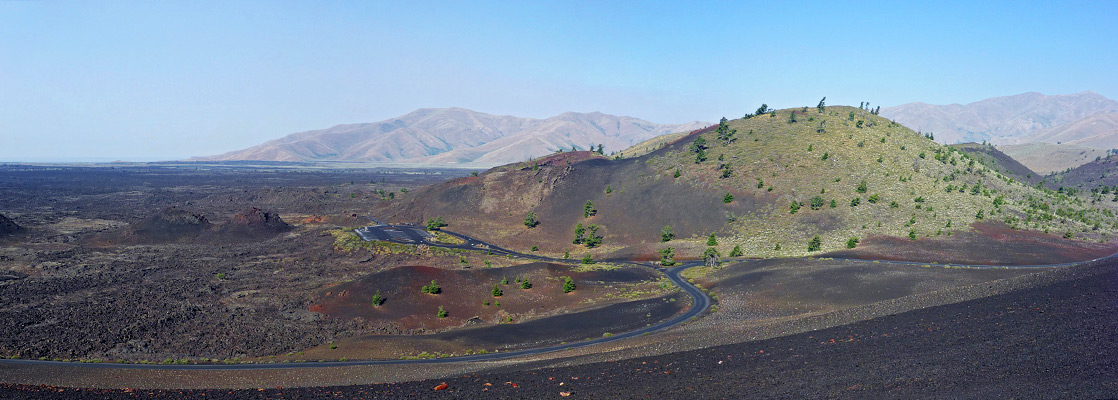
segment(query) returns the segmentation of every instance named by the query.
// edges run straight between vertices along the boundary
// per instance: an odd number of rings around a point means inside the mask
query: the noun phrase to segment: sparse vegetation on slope
[[[587,259],[631,255],[660,258],[653,244],[668,240],[683,242],[673,246],[679,256],[698,257],[704,253],[703,241],[715,232],[720,240],[712,248],[725,254],[736,246],[747,257],[797,256],[846,249],[851,238],[894,237],[919,241],[969,230],[976,221],[1005,223],[1008,227],[1061,234],[1072,230],[1077,240],[1106,241],[1116,228],[1107,218],[1114,213],[1078,194],[1038,189],[1007,174],[1002,162],[935,143],[929,134],[918,133],[876,115],[876,109],[834,106],[772,110],[764,106],[746,119],[730,120],[692,133],[646,155],[630,159],[610,159],[591,152],[566,152],[530,162],[497,167],[478,175],[423,189],[406,203],[390,204],[389,212],[407,220],[420,221],[428,215],[447,215],[462,232],[512,246],[540,245],[540,253],[558,256],[587,244]],[[548,224],[526,228],[523,217],[531,211]],[[595,225],[600,236],[585,232]],[[574,243],[569,243],[571,230],[576,230]],[[818,245],[807,246],[818,235]]]

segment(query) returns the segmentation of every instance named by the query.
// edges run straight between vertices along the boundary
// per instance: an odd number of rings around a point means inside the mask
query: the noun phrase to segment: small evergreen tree
[[[585,229],[581,223],[577,224],[574,232],[575,236],[572,243],[577,245],[582,244],[585,240]]]
[[[426,223],[426,229],[429,231],[434,231],[438,230],[442,227],[449,226],[440,215],[439,217],[429,218]]]
[[[718,244],[716,236],[714,233],[711,233],[706,243],[707,246],[717,246]]]
[[[712,247],[708,247],[704,252],[703,256],[705,265],[709,267],[717,267],[719,264],[720,255],[716,248]]]
[[[678,168],[676,168],[673,175],[674,178],[679,178],[681,175],[681,170]]]
[[[584,218],[588,218],[592,216],[596,215],[597,211],[593,203],[589,200],[588,199],[584,206]]]
[[[815,235],[811,240],[808,245],[808,251],[811,252],[819,251],[821,247],[821,238],[819,235]]]
[[[674,233],[670,225],[665,225],[661,231],[661,236],[662,242],[666,242],[670,241],[674,239]]]
[[[576,286],[572,278],[568,276],[564,276],[563,279],[564,279],[563,290],[564,293],[569,293],[575,290],[576,290]]]
[[[723,198],[723,202],[727,204],[733,202],[734,198],[734,197],[731,193],[727,192],[724,196]]]
[[[826,97],[824,96],[817,105],[817,110],[818,108],[819,113],[823,113],[825,109],[825,101]]]
[[[532,284],[530,282],[526,277],[520,284],[521,289],[528,289],[532,288]]]
[[[855,237],[851,237],[846,243],[846,247],[851,249],[856,247],[859,242],[859,238]]]
[[[857,194],[858,193],[866,193],[868,189],[868,187],[866,182],[864,179],[860,181],[860,182],[856,189]]]
[[[421,292],[429,294],[437,294],[441,293],[441,288],[434,279],[432,280],[429,285],[426,285],[421,288]]]
[[[503,291],[500,288],[496,283],[491,293],[493,297],[499,297],[503,295]]]
[[[445,310],[443,306],[439,306],[439,308],[437,312],[437,317],[440,318],[445,318],[448,316],[448,312]]]
[[[599,228],[596,224],[592,224],[587,227],[588,232],[585,238],[585,243],[589,249],[601,245],[603,237],[596,234]]]
[[[382,296],[380,291],[378,289],[372,298],[372,304],[374,307],[378,307],[383,304],[385,300]]]
[[[802,206],[802,203],[795,201],[793,201],[790,205],[790,214],[795,214],[799,211]]]
[[[589,265],[590,264],[594,264],[595,262],[591,254],[587,253],[580,262],[583,264]]]
[[[825,200],[820,196],[814,196],[811,201],[810,206],[812,210],[818,210],[822,208],[825,202]]]
[[[735,245],[734,247],[729,254],[729,257],[739,257],[743,256],[743,252],[739,245]]]
[[[673,247],[666,247],[668,248],[663,248],[658,251],[661,255],[661,265],[666,267],[675,265],[674,257],[675,251]]]
[[[508,285],[509,283],[507,277],[503,277],[502,281],[499,283],[502,285]]]
[[[524,225],[529,228],[533,228],[539,224],[539,222],[536,215],[534,211],[531,211],[527,216],[524,222]]]

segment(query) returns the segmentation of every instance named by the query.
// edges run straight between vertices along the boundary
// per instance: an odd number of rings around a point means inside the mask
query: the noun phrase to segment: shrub
[[[524,222],[524,225],[529,228],[533,228],[537,226],[539,222],[536,215],[534,211],[530,211]]]
[[[799,211],[802,206],[802,204],[796,201],[793,201],[790,205],[790,214],[795,214]]]
[[[437,317],[440,318],[445,318],[448,316],[448,312],[445,310],[443,306],[439,306],[437,313]]]
[[[868,189],[866,181],[863,179],[858,185],[856,189],[857,194],[858,193],[866,193]]]
[[[729,257],[739,257],[743,256],[743,251],[741,250],[740,245],[735,245],[734,247],[729,254]]]
[[[860,205],[861,199],[856,197],[857,198],[852,199],[851,203],[850,204],[851,207],[855,207]]]
[[[717,246],[718,242],[717,241],[716,235],[713,233],[711,233],[706,243],[707,246]]]
[[[521,289],[528,289],[532,288],[532,284],[530,282],[526,277],[525,279],[521,281],[520,285]]]
[[[908,236],[910,240],[916,240],[917,238],[917,236],[914,230],[910,230]]]
[[[868,202],[872,204],[876,204],[879,201],[880,197],[877,193],[870,195],[867,200]]]
[[[563,290],[564,293],[569,293],[575,290],[576,290],[576,286],[572,278],[568,276],[563,276],[565,277],[561,277],[564,279]]]
[[[846,247],[851,249],[856,247],[859,242],[859,238],[855,237],[851,237],[846,243]]]
[[[373,297],[371,302],[374,307],[378,307],[383,304],[385,300],[382,296],[380,291],[378,290],[377,290]]]
[[[724,196],[723,198],[723,202],[727,204],[733,202],[734,198],[734,197],[731,193],[727,192]]]
[[[531,245],[530,251],[534,252],[538,252],[539,250],[538,246],[534,245],[532,247]]]
[[[429,285],[426,285],[421,288],[421,292],[429,294],[437,294],[441,293],[441,287],[439,287],[436,281],[432,280]]]
[[[494,297],[499,297],[503,295],[503,291],[500,288],[498,284],[495,284],[493,289],[490,294]]]
[[[226,274],[222,272],[223,273],[217,273],[216,275],[216,279],[220,280],[224,280],[227,278]]]
[[[509,283],[507,277],[503,277],[502,281],[499,283],[502,285],[508,285]]]
[[[582,257],[581,264],[585,264],[589,265],[590,264],[594,264],[595,262],[591,254],[588,253],[583,259]]]
[[[816,196],[812,198],[810,205],[812,210],[817,210],[821,209],[824,205],[825,204],[825,200],[820,196]]]

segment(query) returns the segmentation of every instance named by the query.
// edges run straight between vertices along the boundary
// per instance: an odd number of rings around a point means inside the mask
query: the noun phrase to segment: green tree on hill
[[[814,196],[811,201],[810,206],[812,210],[817,210],[821,209],[824,205],[825,204],[825,200],[820,196]]]
[[[675,249],[671,247],[661,248],[658,252],[661,254],[661,265],[666,267],[675,265],[674,257],[675,253]]]
[[[585,229],[581,223],[577,224],[574,232],[575,236],[572,243],[577,245],[582,244],[585,240]]]
[[[591,254],[587,253],[586,256],[582,257],[581,264],[587,264],[585,265],[594,264],[595,262]]]
[[[587,201],[584,206],[584,218],[588,218],[592,216],[596,215],[597,211],[592,201],[588,200]]]
[[[530,282],[526,277],[525,279],[521,281],[520,285],[521,289],[530,289],[532,288],[532,284]]]
[[[572,278],[568,276],[563,276],[564,283],[563,286],[563,293],[569,293],[576,290],[576,286]]]
[[[676,168],[673,175],[673,178],[679,178],[681,175],[681,170],[678,168]]]
[[[711,233],[706,243],[707,246],[717,246],[718,244],[716,236],[714,233]]]
[[[441,287],[437,284],[436,280],[432,280],[429,285],[426,285],[421,288],[422,293],[433,294],[437,294],[441,293]]]
[[[603,237],[596,234],[599,228],[596,224],[592,224],[587,227],[588,231],[584,241],[588,248],[593,248],[602,244]]]
[[[524,225],[529,228],[535,228],[539,223],[535,212],[531,210],[524,221]]]
[[[719,266],[720,253],[713,247],[708,247],[704,252],[703,256],[705,265],[713,268]]]
[[[739,245],[735,245],[734,247],[729,254],[729,257],[739,257],[743,256],[743,252]]]
[[[825,101],[826,97],[824,96],[819,102],[817,105],[817,110],[818,108],[819,113],[823,113],[825,109]]]
[[[802,203],[796,201],[792,201],[790,205],[790,214],[795,214],[799,211],[802,206]]]
[[[662,242],[667,242],[673,240],[675,236],[673,231],[670,225],[665,225],[661,230],[661,236]]]
[[[815,235],[809,242],[807,250],[810,252],[815,252],[820,250],[821,246],[821,238],[819,235]]]
[[[374,307],[378,307],[383,304],[385,300],[382,296],[380,291],[378,290],[377,290],[373,297],[371,302]]]
[[[759,116],[771,112],[769,111],[773,111],[768,108],[767,104],[762,104],[757,110],[754,114]]]
[[[733,202],[734,198],[734,197],[731,193],[727,192],[724,196],[723,198],[723,202],[727,204]]]
[[[440,318],[445,318],[448,316],[448,312],[445,310],[443,306],[439,306],[437,313],[437,317]]]
[[[857,194],[858,193],[866,193],[868,189],[868,187],[866,182],[864,179],[860,181],[860,182],[856,189]]]
[[[499,285],[495,284],[493,289],[491,293],[493,297],[499,297],[503,295],[503,291],[500,289]]]
[[[851,249],[856,247],[859,242],[859,238],[855,237],[851,237],[846,243],[846,247]]]
[[[429,231],[434,231],[438,230],[442,227],[448,226],[448,225],[441,216],[437,216],[439,217],[429,218],[426,223],[426,229]]]

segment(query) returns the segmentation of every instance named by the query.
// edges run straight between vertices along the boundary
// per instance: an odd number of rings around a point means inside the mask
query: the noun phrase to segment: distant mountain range
[[[560,149],[570,150],[574,147],[584,150],[593,145],[603,144],[606,153],[622,150],[632,145],[663,134],[695,130],[712,124],[698,121],[681,124],[658,124],[634,118],[598,113],[566,113],[546,119],[535,119],[483,113],[460,108],[420,109],[399,117],[379,122],[339,125],[326,129],[296,133],[249,148],[214,156],[192,158],[191,161],[229,161],[250,160],[273,161],[336,161],[408,164],[488,166],[517,162],[550,154]]]
[[[991,98],[968,104],[932,105],[924,103],[912,103],[880,109],[880,115],[893,120],[917,131],[933,133],[937,141],[948,144],[968,142],[987,142],[995,144],[1017,144],[1038,142],[1072,144],[1105,149],[1118,147],[1118,102],[1089,91],[1070,95],[1049,95],[1033,92],[1010,96]]]

